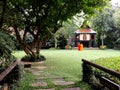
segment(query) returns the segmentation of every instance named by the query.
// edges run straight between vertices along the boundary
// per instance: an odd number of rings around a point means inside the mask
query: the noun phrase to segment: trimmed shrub
[[[34,57],[27,55],[25,56],[20,60],[22,61],[26,61],[33,62],[37,61],[35,62],[42,61],[46,60],[46,59],[43,55],[39,55],[36,60]]]
[[[67,45],[66,44],[65,49],[72,49],[71,45]]]
[[[100,49],[104,50],[107,49],[106,45],[102,45],[101,44]]]

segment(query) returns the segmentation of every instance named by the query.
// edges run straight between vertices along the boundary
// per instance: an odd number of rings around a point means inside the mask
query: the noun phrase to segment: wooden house
[[[96,31],[93,30],[89,28],[85,29],[80,29],[75,31],[75,41],[74,39],[75,43],[75,45],[76,47],[78,43],[84,44],[82,45],[85,47],[95,47],[96,45]]]

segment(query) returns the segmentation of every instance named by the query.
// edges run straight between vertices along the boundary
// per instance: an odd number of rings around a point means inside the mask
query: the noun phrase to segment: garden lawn
[[[102,66],[116,71],[120,73],[120,55],[119,57],[107,58],[101,59],[103,58],[95,60],[93,62]]]
[[[113,57],[120,56],[120,51],[116,50],[85,50],[81,51],[73,50],[42,50],[41,53],[43,56],[44,54],[47,59],[45,63],[47,67],[49,67],[46,71],[50,73],[56,74],[64,77],[67,77],[67,79],[70,79],[74,81],[77,80],[77,81],[81,80],[82,72],[81,63],[82,65],[81,59],[93,60],[103,58]]]
[[[45,65],[47,66],[47,69],[46,69],[44,74],[50,74],[59,76],[65,78],[66,80],[70,80],[76,82],[81,81],[82,77],[82,61],[81,61],[82,59],[93,60],[104,58],[116,57],[120,58],[120,57],[117,56],[120,56],[120,51],[118,50],[85,50],[81,51],[73,50],[54,50],[48,49],[50,50],[41,50],[41,54],[45,56],[46,58],[46,60],[44,64]],[[16,51],[13,53],[16,57],[20,58],[26,54],[22,51]],[[79,86],[82,87],[82,90],[86,90],[88,89],[83,89],[84,86]],[[102,62],[104,62],[103,60]],[[106,60],[105,62],[107,62]]]

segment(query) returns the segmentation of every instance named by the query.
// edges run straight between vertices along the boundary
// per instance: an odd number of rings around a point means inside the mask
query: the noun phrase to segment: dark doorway
[[[94,35],[91,35],[91,39],[94,39]]]
[[[83,44],[83,47],[89,47],[89,41],[82,41],[79,43]]]

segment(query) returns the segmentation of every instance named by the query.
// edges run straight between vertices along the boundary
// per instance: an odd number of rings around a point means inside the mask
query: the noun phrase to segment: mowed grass
[[[104,62],[104,60],[103,58],[107,58],[116,57],[120,58],[119,55],[120,57],[120,51],[118,50],[85,50],[81,51],[73,50],[53,50],[49,49],[51,50],[41,50],[41,52],[40,53],[46,57],[46,60],[44,64],[45,66],[46,64],[47,68],[44,73],[46,74],[59,76],[71,81],[77,82],[81,81],[82,77],[82,59],[86,59],[92,61],[96,60],[98,61],[97,63],[99,64],[99,60],[103,60],[102,62]],[[24,56],[26,54],[22,51],[15,51],[13,54],[20,59],[20,58]],[[87,89],[89,88],[84,85],[86,84],[80,84],[81,89],[84,90],[89,90],[91,89]],[[107,62],[106,59],[105,62]]]
[[[119,57],[107,58],[102,59],[102,58],[95,60],[93,62],[102,66],[108,68],[112,70],[114,70],[118,72],[120,72],[120,55]]]
[[[85,50],[81,51],[73,50],[41,50],[41,52],[40,53],[46,57],[45,65],[49,68],[46,69],[46,73],[47,72],[58,75],[65,77],[70,77],[70,79],[75,80],[80,80],[81,78],[82,73],[82,69],[81,67],[82,61],[81,61],[82,59],[93,60],[97,59],[106,58],[120,56],[120,51],[118,50]],[[24,51],[18,51],[13,53],[16,57],[20,59],[22,57],[25,55]],[[107,62],[106,60],[105,62]]]
[[[43,50],[42,49],[41,54],[44,55],[47,59],[45,63],[47,67],[50,67],[46,70],[50,73],[56,74],[64,77],[69,77],[66,79],[70,79],[74,81],[77,80],[77,81],[81,80],[82,76],[82,61],[81,61],[82,59],[93,60],[102,58],[106,58],[120,56],[120,51],[116,50],[85,50],[81,51],[73,50]]]

